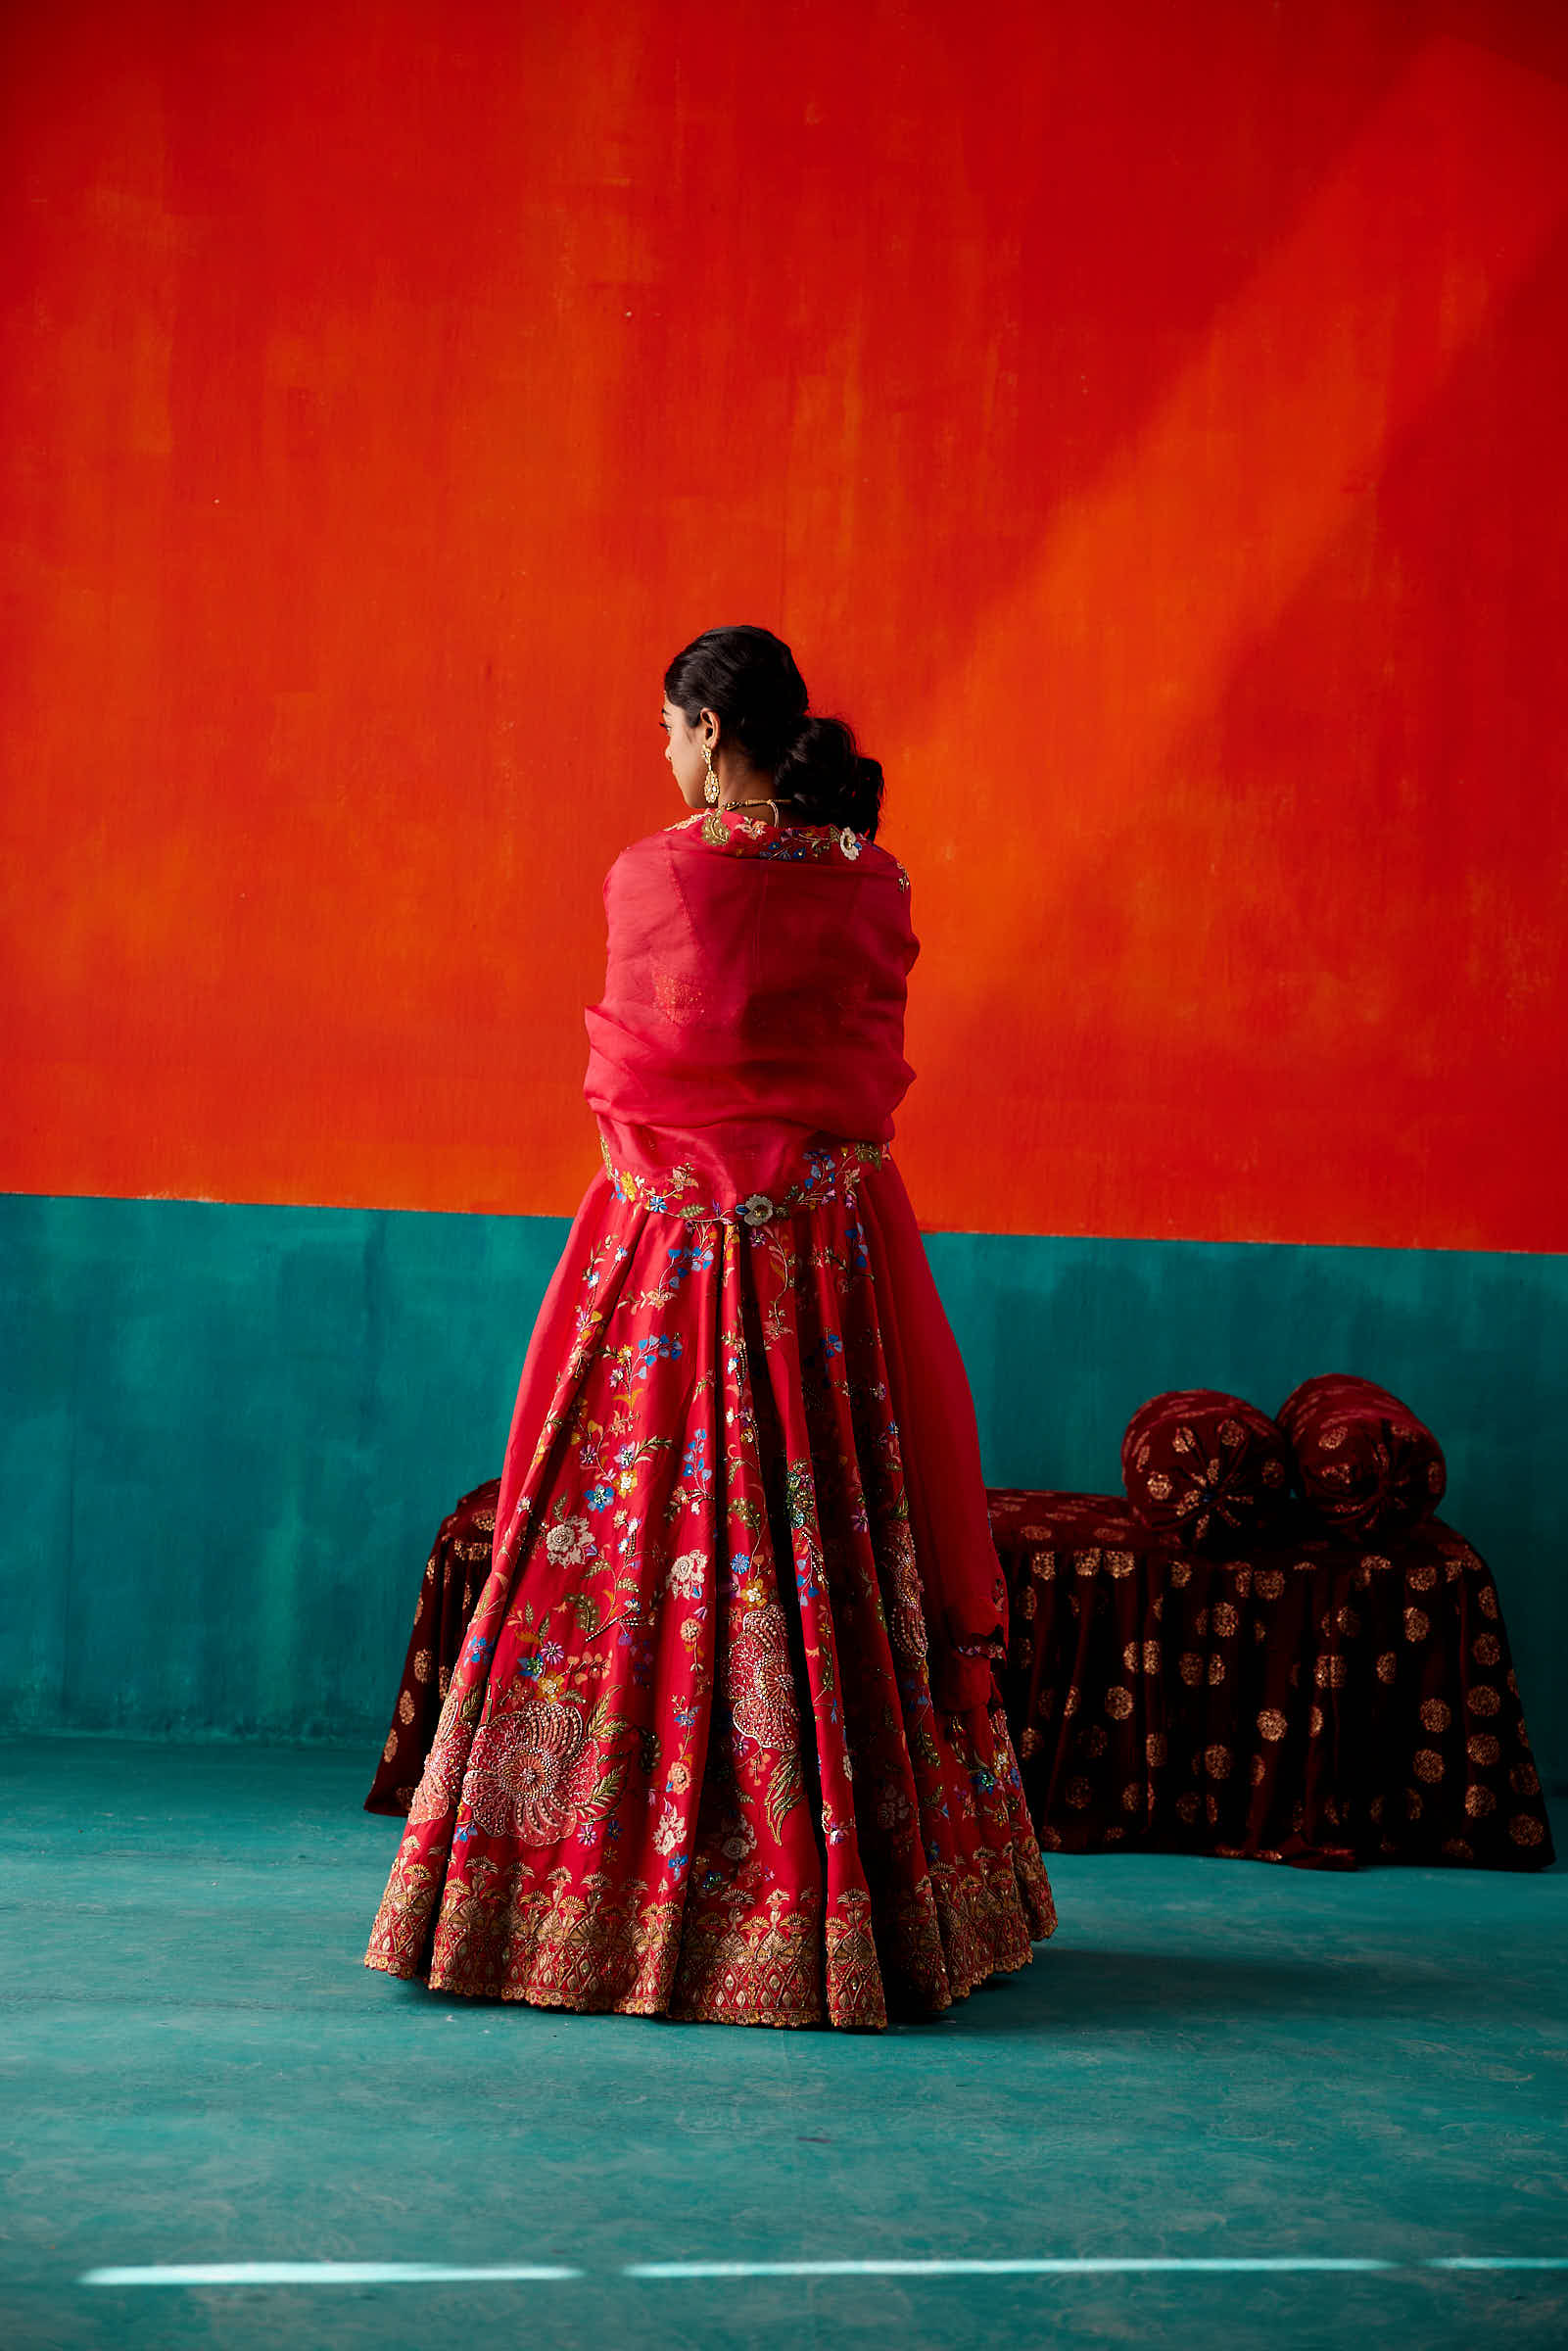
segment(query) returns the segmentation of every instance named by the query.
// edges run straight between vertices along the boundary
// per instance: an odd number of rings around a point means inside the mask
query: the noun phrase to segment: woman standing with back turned
[[[367,1951],[367,1964],[446,1991],[557,2006],[761,2024],[865,2027],[942,2010],[994,1971],[1021,1968],[1056,1919],[991,1673],[1006,1624],[969,1388],[887,1142],[912,1073],[901,1055],[907,973],[916,955],[905,872],[876,841],[883,778],[839,721],[814,717],[789,648],[764,629],[710,630],[677,656],[665,676],[666,755],[691,815],[623,851],[604,886],[610,943],[603,1000],[591,1011],[587,1093],[604,1148],[532,1334],[504,1459],[491,1572],[476,1605]]]

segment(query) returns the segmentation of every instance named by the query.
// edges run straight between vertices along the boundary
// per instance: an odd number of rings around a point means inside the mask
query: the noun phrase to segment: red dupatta
[[[643,1173],[690,1164],[727,1209],[749,1194],[783,1191],[808,1138],[819,1133],[885,1143],[892,1135],[892,1113],[914,1076],[902,1054],[906,977],[919,949],[909,922],[907,878],[895,859],[875,844],[826,827],[779,828],[714,812],[635,842],[617,859],[604,884],[609,939],[604,998],[586,1014],[592,1048],[585,1089],[614,1163]]]
[[[913,1074],[902,1053],[907,974],[917,955],[904,869],[877,843],[826,827],[779,827],[710,812],[631,844],[609,871],[604,891],[609,937],[604,997],[586,1014],[592,1049],[584,1087],[613,1165],[648,1176],[683,1166],[711,1187],[721,1214],[755,1194],[779,1197],[799,1174],[808,1144],[821,1136],[886,1143]],[[897,1170],[887,1162],[866,1172],[860,1193],[895,1413],[904,1438],[906,1478],[939,1705],[983,1704],[991,1683],[987,1659],[963,1654],[1005,1630],[1003,1587],[989,1529],[974,1411],[967,1380]]]

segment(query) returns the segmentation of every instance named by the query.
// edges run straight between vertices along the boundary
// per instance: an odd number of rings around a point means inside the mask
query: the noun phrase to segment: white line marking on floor
[[[1430,2259],[1424,2266],[1439,2270],[1458,2271],[1471,2270],[1497,2271],[1551,2271],[1568,2269],[1568,2256],[1525,2257],[1456,2256]]]
[[[627,2279],[649,2281],[765,2279],[1026,2277],[1147,2275],[1310,2275],[1339,2273],[1568,2271],[1568,2256],[1466,2256],[1429,2257],[1408,2263],[1379,2257],[1105,2257],[928,2258],[780,2262],[666,2262],[623,2265],[616,2274]],[[98,2268],[81,2275],[76,2283],[98,2287],[347,2285],[582,2281],[589,2274],[581,2268],[539,2264],[484,2266],[387,2262],[251,2262]]]
[[[586,2274],[578,2268],[532,2265],[484,2267],[394,2262],[253,2262],[247,2263],[104,2268],[88,2271],[77,2282],[96,2286],[193,2285],[308,2285],[499,2281],[555,2281],[581,2279]]]
[[[1398,2266],[1386,2260],[1354,2258],[1213,2258],[1022,2257],[991,2259],[876,2259],[839,2261],[664,2263],[630,2265],[621,2273],[629,2278],[674,2279],[766,2277],[910,2277],[1107,2274],[1133,2272],[1183,2272],[1378,2271]]]

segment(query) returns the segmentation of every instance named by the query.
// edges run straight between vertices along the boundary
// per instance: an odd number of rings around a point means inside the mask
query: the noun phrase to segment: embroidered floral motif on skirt
[[[748,1201],[733,1216],[695,1213],[683,1192],[598,1176],[577,1223],[581,1299],[545,1425],[474,1612],[366,1954],[368,1965],[462,1993],[564,2006],[772,2025],[880,2027],[890,2014],[937,2013],[993,1972],[1021,1968],[1056,1919],[1000,1703],[952,1715],[932,1706],[904,1470],[856,1190],[862,1167],[881,1155],[847,1146],[824,1155],[794,1201]]]

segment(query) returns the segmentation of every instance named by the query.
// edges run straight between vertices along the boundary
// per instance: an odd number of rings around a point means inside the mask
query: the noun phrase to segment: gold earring
[[[713,767],[708,745],[704,742],[702,751],[707,772],[704,788],[704,797],[707,804],[712,807],[718,803],[720,796],[720,789]]]

